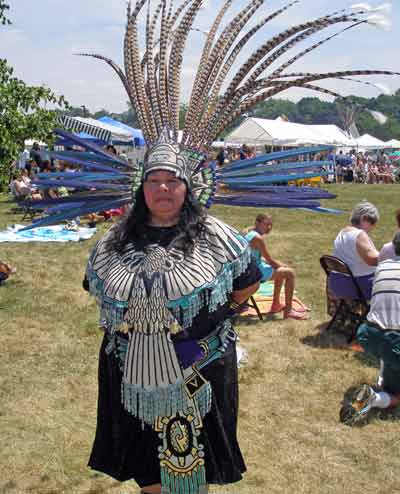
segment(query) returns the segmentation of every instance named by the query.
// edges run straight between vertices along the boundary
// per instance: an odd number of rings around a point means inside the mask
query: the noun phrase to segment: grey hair
[[[355,226],[359,226],[362,219],[367,221],[372,224],[378,223],[379,217],[379,213],[377,208],[371,203],[365,200],[363,200],[355,206],[351,213],[350,220],[351,224]]]
[[[400,231],[396,233],[392,241],[392,243],[394,247],[394,249],[396,256],[400,256]]]

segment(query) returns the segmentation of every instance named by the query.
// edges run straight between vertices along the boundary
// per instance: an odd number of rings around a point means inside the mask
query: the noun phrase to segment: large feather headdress
[[[104,156],[104,152],[73,139],[90,152],[74,158],[85,170],[74,182],[74,187],[79,189],[79,182],[97,191],[87,203],[81,194],[80,203],[86,212],[95,208],[125,204],[132,201],[148,167],[157,168],[159,156],[168,149],[175,167],[181,165],[180,175],[186,179],[203,205],[209,205],[215,192],[215,176],[212,167],[203,167],[200,149],[206,149],[233,122],[261,102],[291,88],[298,87],[340,98],[339,92],[320,86],[326,80],[350,79],[355,76],[392,75],[397,73],[380,70],[352,70],[321,73],[291,72],[289,68],[308,54],[345,32],[367,24],[387,27],[387,22],[381,13],[388,6],[373,8],[366,4],[360,4],[291,26],[254,48],[254,37],[272,20],[301,1],[294,0],[262,18],[258,14],[265,0],[250,0],[245,7],[227,21],[223,21],[234,1],[225,0],[213,19],[206,36],[200,59],[195,62],[197,68],[183,126],[180,133],[181,80],[184,56],[190,32],[197,29],[194,25],[204,0],[182,0],[179,5],[174,5],[174,0],[160,0],[152,9],[151,0],[137,0],[134,6],[128,1],[127,20],[124,42],[124,70],[110,59],[96,53],[79,53],[105,61],[117,74],[125,88],[136,114],[148,147],[148,158],[143,165],[133,168]],[[274,205],[276,200],[269,184],[278,182],[270,176],[271,168],[261,168],[273,158],[264,157],[223,168],[219,178],[232,187],[241,187],[242,192],[251,186],[258,191],[257,199],[247,197],[244,203],[263,206]],[[145,46],[139,47],[139,17],[145,13]],[[293,194],[280,190],[280,206],[292,206]],[[310,43],[305,49],[299,45],[336,26],[337,31]],[[276,159],[284,160],[288,156],[301,156],[313,150],[307,149],[296,152],[280,153]],[[308,171],[322,168],[315,161],[296,163]],[[230,200],[232,204],[239,204],[238,196],[218,198],[219,203]],[[244,49],[251,47],[251,52],[246,61],[239,64]],[[232,172],[246,177],[246,183],[240,186]],[[60,174],[49,178],[46,186],[54,186],[54,179],[66,179]],[[115,171],[113,177],[104,172],[104,162]],[[260,186],[266,187],[264,196],[260,198]],[[58,153],[57,158],[66,159],[65,153]],[[257,21],[253,26],[249,24],[257,15]],[[291,163],[283,163],[283,167],[290,167]],[[67,217],[66,206],[62,217]],[[260,183],[260,172],[264,177]],[[98,193],[99,201],[94,198]]]
[[[247,60],[234,70],[234,66],[245,48],[251,45],[255,35],[271,21],[301,1],[295,0],[259,20],[255,25],[248,27],[266,1],[250,0],[245,7],[224,24],[224,19],[234,0],[225,0],[214,18],[206,37],[200,60],[195,62],[197,68],[185,119],[181,145],[197,148],[210,145],[221,133],[229,125],[260,102],[292,87],[299,87],[339,97],[337,93],[319,86],[325,79],[339,79],[372,74],[393,75],[391,71],[361,70],[316,73],[288,72],[289,68],[303,57],[344,32],[366,24],[387,26],[385,18],[377,12],[386,8],[387,4],[374,9],[366,4],[361,4],[292,26],[264,42],[253,51]],[[151,0],[138,0],[134,7],[128,2],[126,31],[124,42],[124,70],[111,60],[98,54],[83,53],[79,55],[94,57],[103,60],[115,70],[124,85],[137,116],[146,141],[151,146],[167,126],[178,140],[183,58],[190,32],[194,29],[196,18],[202,8],[203,0],[184,0],[174,9],[174,0],[162,0],[151,10]],[[343,26],[338,31],[285,58],[291,52],[313,36],[335,26]],[[139,49],[138,20],[147,3],[145,47]]]

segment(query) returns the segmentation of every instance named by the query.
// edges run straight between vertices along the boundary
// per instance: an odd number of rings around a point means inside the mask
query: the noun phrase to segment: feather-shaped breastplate
[[[110,333],[128,328],[129,338],[124,365],[122,384],[122,398],[125,409],[148,424],[154,424],[157,417],[174,415],[177,411],[187,409],[192,400],[186,393],[184,374],[170,336],[172,329],[189,327],[201,308],[206,305],[210,312],[226,301],[233,288],[233,280],[247,268],[251,258],[250,249],[242,236],[219,220],[208,216],[205,221],[205,227],[189,253],[185,253],[179,246],[179,241],[173,241],[166,247],[158,243],[151,243],[141,250],[129,243],[122,252],[115,251],[109,243],[111,231],[97,244],[88,263],[87,274],[91,293],[96,296],[100,309],[102,322]],[[195,398],[199,408],[206,414],[209,404],[209,386]]]
[[[118,330],[123,324],[134,331],[150,334],[156,333],[170,327],[176,317],[184,328],[189,325],[204,303],[208,304],[211,311],[226,300],[232,289],[232,280],[245,270],[250,260],[250,252],[244,239],[237,231],[213,217],[207,216],[204,230],[189,253],[184,253],[174,242],[167,248],[152,243],[139,251],[129,243],[121,254],[110,248],[108,241],[110,233],[101,240],[94,250],[89,261],[87,271],[91,293],[96,296],[101,310],[101,316],[111,331]],[[207,300],[201,295],[206,289],[208,294]]]

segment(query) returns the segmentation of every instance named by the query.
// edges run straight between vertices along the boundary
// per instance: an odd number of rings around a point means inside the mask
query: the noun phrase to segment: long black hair
[[[134,206],[130,209],[113,230],[113,234],[107,244],[118,252],[122,252],[124,248],[128,243],[132,243],[139,249],[147,244],[147,235],[150,218],[150,211],[146,204],[142,184],[136,193]],[[202,207],[188,188],[186,195],[179,217],[176,227],[176,237],[181,239],[184,252],[190,252],[194,246],[195,240],[204,229],[204,222],[206,215]]]

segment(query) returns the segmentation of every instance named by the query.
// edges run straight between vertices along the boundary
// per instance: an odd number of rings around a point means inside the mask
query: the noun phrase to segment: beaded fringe
[[[180,411],[187,411],[192,399],[196,402],[202,419],[211,410],[212,394],[212,389],[210,383],[206,382],[196,393],[191,400],[186,393],[186,387],[184,382],[179,383],[165,387],[144,388],[139,386],[123,382],[121,387],[122,401],[125,409],[131,414],[150,426],[154,426],[155,421],[157,417],[168,417],[176,415]]]
[[[163,488],[162,493],[169,494],[205,494],[208,492],[206,484],[206,474],[204,465],[198,465],[194,470],[189,472],[186,474],[181,474],[171,470],[167,467],[162,466],[160,471],[161,475],[161,481]]]
[[[249,248],[246,248],[240,257],[230,263],[225,265],[214,281],[195,290],[189,295],[168,304],[168,306],[175,314],[179,320],[178,313],[182,308],[182,319],[181,323],[184,328],[190,327],[194,318],[198,315],[202,307],[208,306],[210,312],[214,312],[220,304],[221,306],[228,301],[228,294],[232,292],[234,279],[241,275],[247,268],[251,260],[251,252]],[[104,284],[102,280],[92,271],[88,269],[87,273],[87,277],[89,281],[90,293],[96,297],[100,306],[100,319],[106,323],[107,330],[112,333],[120,328],[124,322],[124,316],[129,303],[125,302],[119,302],[105,297],[103,292]]]
[[[168,304],[168,305],[174,312],[176,316],[180,308],[182,311],[182,321],[181,323],[184,328],[190,327],[194,318],[197,316],[203,306],[208,306],[210,312],[214,312],[220,304],[221,306],[228,301],[228,294],[232,292],[233,288],[233,281],[246,270],[251,260],[251,250],[248,248],[244,250],[241,256],[231,263],[225,265],[220,273],[212,283],[205,285],[195,290],[189,295]]]

